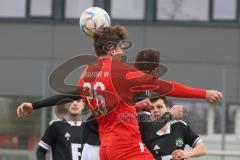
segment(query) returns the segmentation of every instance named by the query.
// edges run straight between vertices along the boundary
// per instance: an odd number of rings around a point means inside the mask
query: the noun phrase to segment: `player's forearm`
[[[207,150],[206,146],[202,143],[199,143],[199,144],[195,146],[192,150],[189,151],[191,159],[193,157],[198,157],[203,156],[207,154]]]
[[[42,148],[43,147],[38,147],[37,151],[36,152],[36,156],[37,160],[46,160],[46,157],[45,156],[47,152],[48,151]]]
[[[164,114],[159,118],[153,121],[153,123],[155,127],[154,127],[156,130],[156,132],[163,127],[169,122],[172,120],[172,115],[168,112],[167,112]]]
[[[150,127],[150,123],[151,125],[151,130],[152,132],[156,132],[163,127],[169,122],[172,120],[172,117],[170,113],[168,112],[167,112],[164,114],[159,118],[153,121],[151,121],[149,115],[144,114],[140,115],[138,115],[139,125],[140,128],[143,127],[143,124],[149,125]],[[151,123],[150,122],[149,124],[149,119],[150,121]]]
[[[48,107],[56,105],[65,104],[71,102],[75,100],[81,99],[81,98],[76,91],[70,94],[60,94],[52,96],[49,97],[38,101],[33,102],[32,105],[34,110],[37,109],[45,107]]]
[[[176,82],[175,82],[167,81],[172,84],[173,88],[172,86],[172,91],[171,91],[166,95],[170,96],[184,98],[202,98],[202,99],[206,98],[206,90],[198,88],[195,88],[189,87],[180,83]]]
[[[163,94],[169,96],[183,98],[200,98],[205,99],[206,97],[206,90],[198,88],[193,88],[182,84],[177,82],[161,80],[157,79],[153,79],[151,82],[151,85],[160,86],[156,89],[153,90],[161,94]]]

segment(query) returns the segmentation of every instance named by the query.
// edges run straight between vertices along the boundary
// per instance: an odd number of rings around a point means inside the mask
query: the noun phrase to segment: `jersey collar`
[[[159,130],[155,133],[159,136],[168,135],[166,134],[171,134],[171,123],[167,123],[166,126],[167,124],[167,128],[166,132],[164,132],[160,130]]]
[[[63,120],[72,126],[81,126],[82,122],[83,121],[67,121],[67,120],[63,118]]]

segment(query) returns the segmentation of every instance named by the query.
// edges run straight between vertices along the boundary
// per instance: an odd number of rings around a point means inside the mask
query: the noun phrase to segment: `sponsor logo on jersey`
[[[68,140],[70,140],[71,135],[67,132],[64,137]]]
[[[182,138],[177,138],[176,141],[176,145],[177,147],[181,147],[185,144],[184,143]]]
[[[157,155],[159,153],[160,147],[157,145],[155,145],[153,149]]]

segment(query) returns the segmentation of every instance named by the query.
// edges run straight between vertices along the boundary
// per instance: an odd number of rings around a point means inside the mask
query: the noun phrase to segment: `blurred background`
[[[240,154],[240,0],[235,0],[0,0],[0,160],[34,160],[35,147],[40,137],[45,130],[50,120],[55,118],[52,108],[39,110],[31,116],[20,118],[16,118],[16,107],[23,102],[30,102],[56,93],[48,86],[48,77],[58,66],[72,57],[82,54],[95,54],[92,45],[92,40],[84,35],[79,28],[78,20],[83,10],[91,6],[97,6],[103,8],[110,14],[113,24],[120,24],[126,26],[129,32],[129,39],[133,44],[128,51],[128,60],[133,61],[138,51],[144,48],[158,48],[161,53],[161,63],[168,67],[168,72],[162,77],[165,79],[178,81],[192,86],[223,91],[224,97],[223,102],[216,106],[209,105],[206,101],[181,99],[172,99],[174,103],[185,105],[190,115],[187,120],[195,132],[201,135],[209,150],[209,156],[198,159],[219,160],[240,160]],[[66,79],[66,83],[76,84],[81,71],[76,70]]]

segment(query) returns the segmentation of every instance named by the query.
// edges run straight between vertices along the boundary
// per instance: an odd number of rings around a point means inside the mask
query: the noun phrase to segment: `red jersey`
[[[175,82],[170,82],[157,79],[151,75],[146,74],[127,64],[122,63],[118,61],[113,60],[109,57],[105,57],[98,60],[93,64],[89,65],[87,69],[81,76],[79,82],[79,87],[88,88],[87,93],[85,89],[80,94],[86,96],[87,103],[89,108],[96,110],[95,102],[91,101],[92,98],[96,98],[100,99],[102,103],[106,103],[101,110],[102,111],[97,113],[98,118],[97,119],[99,127],[99,134],[102,146],[119,145],[128,145],[137,144],[141,141],[141,137],[138,125],[137,116],[136,110],[134,106],[131,89],[141,89],[146,90],[151,88],[155,91],[166,95],[190,98],[205,98],[205,90],[200,89],[190,88]],[[96,92],[97,90],[110,92],[112,96],[105,97]],[[107,114],[103,111],[107,111]],[[99,116],[99,113],[103,114]],[[111,103],[109,102],[115,100]]]

